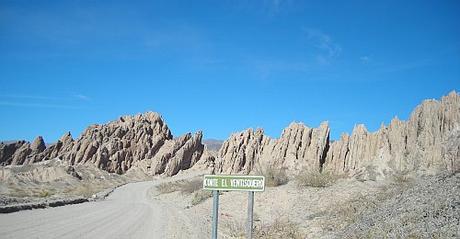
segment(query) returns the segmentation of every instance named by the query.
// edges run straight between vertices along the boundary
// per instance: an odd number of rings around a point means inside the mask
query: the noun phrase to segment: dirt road
[[[187,238],[199,238],[203,236],[200,232],[195,232],[192,225],[187,225],[189,218],[182,218],[181,213],[171,205],[151,198],[154,182],[142,182],[128,184],[117,189],[104,201],[86,203],[53,208],[30,210],[7,214],[0,214],[0,238],[41,238],[45,239],[60,238],[131,238],[135,239],[152,238]],[[178,230],[182,231],[188,235],[177,234]]]

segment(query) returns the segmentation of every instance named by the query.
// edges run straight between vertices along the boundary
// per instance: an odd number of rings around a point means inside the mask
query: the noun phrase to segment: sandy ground
[[[276,221],[287,222],[291,223],[297,227],[300,233],[302,238],[334,238],[333,233],[327,229],[324,222],[328,219],[329,210],[334,208],[341,207],[349,200],[358,196],[372,194],[380,190],[384,183],[370,182],[361,182],[354,180],[341,180],[329,188],[309,188],[299,189],[294,181],[289,182],[288,184],[276,187],[266,187],[266,191],[255,193],[254,216],[254,227],[273,227]],[[222,192],[219,201],[219,238],[245,238],[245,225],[247,218],[248,192]],[[178,192],[167,194],[159,195],[160,201],[168,201],[175,204],[183,214],[190,218],[200,218],[210,223],[211,219],[212,198],[207,199],[202,203],[195,206],[190,206],[190,196],[182,194]]]
[[[208,198],[199,204],[192,205],[193,193],[184,193],[177,191],[162,194],[158,193],[157,185],[177,180],[190,180],[194,178],[202,178],[202,172],[186,173],[170,178],[157,177],[152,181],[127,184],[115,190],[106,200],[54,208],[29,210],[8,214],[0,214],[0,238],[131,238],[135,239],[150,238],[210,238],[212,199]],[[279,221],[288,222],[301,236],[296,238],[342,238],[336,234],[349,224],[359,222],[359,218],[354,215],[354,211],[365,205],[373,205],[386,200],[389,196],[398,202],[389,201],[389,206],[398,208],[401,193],[406,190],[404,184],[397,185],[384,182],[367,181],[363,182],[352,179],[341,179],[333,185],[325,188],[297,188],[295,181],[276,187],[267,187],[265,192],[256,192],[254,213],[256,231],[260,228],[272,228],[280,225]],[[219,238],[244,238],[244,229],[247,212],[247,192],[222,192],[220,198],[219,223]],[[448,200],[454,200],[457,205],[459,200],[446,195]],[[458,184],[458,177],[451,180],[453,185]],[[451,184],[446,190],[453,189]],[[258,234],[258,238],[267,238]],[[422,193],[415,193],[415,198]],[[458,214],[454,218],[458,221]],[[287,238],[282,236],[273,238]]]
[[[53,208],[30,210],[0,215],[0,238],[104,238],[134,238],[138,239],[147,238],[201,238],[206,237],[206,231],[201,231],[196,225],[198,221],[187,218],[178,211],[175,205],[153,199],[151,195],[155,193],[155,185],[172,179],[158,179],[153,182],[130,183],[117,189],[104,201],[86,203]]]
[[[210,197],[199,205],[191,206],[192,195],[178,192],[159,194],[156,186],[162,183],[178,180],[200,177],[198,173],[192,174],[187,173],[170,178],[157,178],[152,181],[127,184],[117,189],[104,201],[86,203],[53,208],[30,210],[7,214],[0,214],[0,226],[1,238],[131,238],[135,239],[150,238],[210,238],[212,201]],[[291,221],[300,227],[302,234],[308,237],[327,237],[321,226],[322,221],[320,214],[332,206],[340,205],[344,201],[358,194],[371,192],[370,188],[376,188],[376,185],[345,180],[325,189],[312,188],[300,190],[296,187],[294,181],[279,187],[272,188],[268,187],[265,192],[255,193],[255,226],[269,225],[279,218]],[[244,229],[247,212],[247,193],[241,192],[222,192],[220,199],[219,222],[219,238],[237,238],[244,237]]]

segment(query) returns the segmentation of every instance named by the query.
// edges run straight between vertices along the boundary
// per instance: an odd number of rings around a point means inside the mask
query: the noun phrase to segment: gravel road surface
[[[152,238],[171,238],[167,233],[174,230],[175,225],[168,225],[176,219],[167,217],[178,216],[178,214],[173,207],[160,201],[151,199],[149,190],[154,190],[154,183],[150,181],[128,184],[117,189],[103,201],[85,203],[60,207],[52,208],[29,210],[6,214],[0,214],[0,238],[25,238],[29,239],[36,238],[46,239],[83,238],[131,238],[135,239]],[[177,222],[182,223],[180,217]],[[189,235],[188,238],[194,237],[193,235]]]

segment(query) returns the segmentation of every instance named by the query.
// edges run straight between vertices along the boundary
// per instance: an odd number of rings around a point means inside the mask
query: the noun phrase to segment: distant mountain
[[[5,144],[12,144],[17,142],[20,140],[6,140],[4,141],[0,141],[0,143]]]
[[[206,146],[208,150],[212,151],[217,152],[219,151],[224,141],[225,140],[211,139],[204,139],[202,143]]]

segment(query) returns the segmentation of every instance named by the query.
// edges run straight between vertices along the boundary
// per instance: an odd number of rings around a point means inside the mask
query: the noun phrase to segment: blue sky
[[[278,137],[283,129],[292,121],[301,121],[314,128],[322,121],[329,121],[334,139],[344,132],[350,132],[356,123],[363,123],[372,131],[377,130],[382,122],[387,123],[395,116],[406,120],[415,106],[426,98],[438,98],[453,90],[460,91],[460,1],[296,1],[269,0],[251,1],[13,1],[1,0],[0,8],[0,140],[31,139],[41,134],[48,143],[56,140],[68,130],[76,137],[90,124],[107,122],[123,115],[152,111],[162,114],[175,136],[192,131],[203,130],[206,138],[226,139],[231,133],[251,127],[263,127],[268,135]]]

